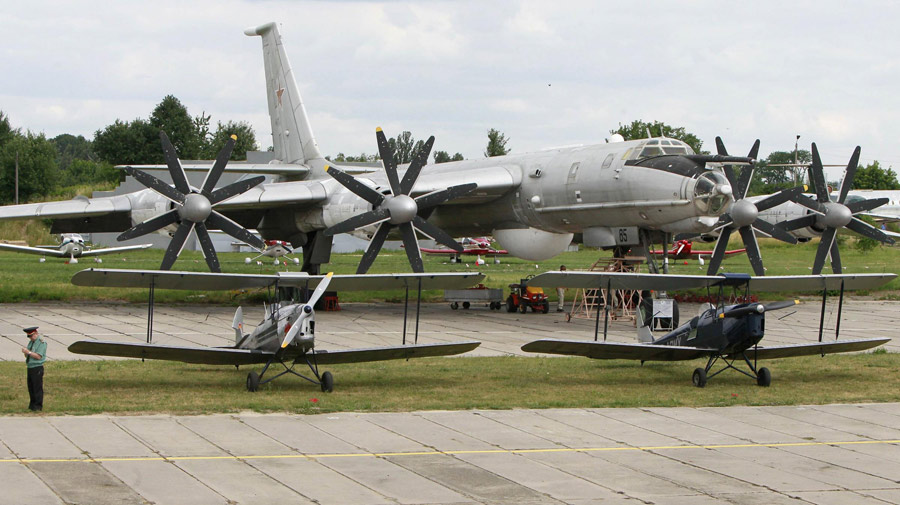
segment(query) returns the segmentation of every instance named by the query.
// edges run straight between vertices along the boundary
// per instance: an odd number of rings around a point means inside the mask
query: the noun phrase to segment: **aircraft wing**
[[[712,349],[678,346],[659,345],[632,343],[621,343],[575,340],[541,339],[523,345],[521,349],[526,352],[567,355],[582,356],[594,359],[622,359],[646,361],[679,361],[707,357],[711,354],[716,353],[716,349]]]
[[[734,277],[644,274],[609,272],[550,271],[538,275],[528,281],[529,285],[539,287],[559,287],[593,289],[602,288],[633,290],[654,290],[669,291],[730,285],[736,282]],[[831,274],[826,275],[776,276],[745,277],[752,290],[764,292],[783,291],[819,291],[823,289],[832,290],[840,289],[843,282],[845,290],[859,290],[876,288],[896,278],[896,274]]]
[[[118,196],[89,199],[81,196],[71,200],[14,205],[0,206],[0,219],[4,220],[21,219],[29,219],[88,218],[117,213],[128,213],[132,210],[131,202],[126,195],[118,195]]]
[[[368,362],[440,356],[447,356],[461,354],[474,349],[480,345],[476,340],[467,342],[460,342],[437,344],[412,345],[328,351],[324,350],[315,350],[315,364],[325,365]],[[312,353],[296,358],[295,362],[305,362],[304,356],[309,357],[312,361]]]
[[[224,172],[230,172],[245,173],[259,175],[284,175],[299,178],[305,177],[309,172],[309,167],[304,165],[294,164],[262,163],[264,164],[244,163],[237,161],[230,161],[226,167]],[[182,168],[186,171],[202,171],[206,172],[210,170],[214,164],[214,160],[206,162],[182,162]],[[144,171],[169,171],[168,165],[162,165],[130,165],[131,167]],[[121,170],[125,165],[117,165],[116,168]]]
[[[0,243],[0,250],[6,250],[24,253],[57,257],[68,257],[68,255],[56,249],[52,249],[36,247],[22,246],[17,245]]]
[[[864,339],[842,340],[785,346],[749,348],[745,353],[748,359],[770,359],[829,354],[861,351],[881,345],[892,339],[886,338]]]
[[[144,249],[152,247],[152,244],[141,244],[141,245],[113,247],[101,248],[82,251],[81,257],[97,256],[114,253],[118,253],[133,250]]]
[[[272,275],[238,274],[151,270],[98,269],[91,268],[76,273],[72,278],[72,283],[81,286],[106,287],[148,287],[152,284],[160,289],[209,290],[227,290],[257,288],[277,285],[284,287],[315,287],[324,276],[313,276],[305,273],[281,272]],[[420,279],[422,290],[439,289],[463,289],[472,286],[484,280],[484,274],[477,272],[455,273],[420,273],[333,275],[329,288],[336,291],[409,289],[417,290]]]
[[[272,357],[273,353],[254,350],[227,348],[201,348],[170,346],[136,343],[96,341],[77,341],[68,347],[69,351],[76,354],[163,360],[200,364],[223,365],[239,365],[265,363]]]

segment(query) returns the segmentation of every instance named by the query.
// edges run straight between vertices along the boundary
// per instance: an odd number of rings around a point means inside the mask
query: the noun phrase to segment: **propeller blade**
[[[266,178],[263,176],[256,176],[246,179],[240,180],[211,192],[208,197],[211,205],[214,205],[221,202],[243,193],[263,182]]]
[[[401,194],[409,195],[421,171],[422,167],[426,164],[435,140],[434,136],[431,136],[425,143],[413,159],[408,168],[400,184],[400,188]]]
[[[785,231],[792,231],[798,229],[815,225],[817,220],[817,214],[808,214],[802,217],[780,223],[778,227]]]
[[[306,304],[313,308],[317,302],[323,295],[332,279],[333,272],[328,272],[325,276],[319,283],[313,293],[310,297],[306,303]]]
[[[455,239],[441,229],[429,223],[418,215],[414,217],[413,222],[414,227],[429,237],[442,244],[456,251],[461,253],[464,249],[462,245],[458,243]]]
[[[398,177],[397,166],[384,133],[379,126],[376,130],[376,136],[379,152],[382,159],[385,171],[388,178],[392,194],[395,196],[401,194],[400,182]]]
[[[179,219],[177,208],[145,221],[120,234],[117,238],[118,242],[142,236],[160,229],[174,223]]]
[[[333,236],[342,233],[346,233],[390,219],[390,211],[386,208],[377,208],[377,209],[355,216],[328,228],[323,232],[325,236]]]
[[[717,317],[722,318],[731,318],[742,317],[754,313],[761,314],[765,312],[766,308],[762,303],[753,303],[746,306],[731,309],[722,313]]]
[[[718,154],[724,156],[728,156],[728,153],[720,136],[716,136],[715,141],[716,145]]]
[[[735,173],[732,165],[724,165],[723,168],[724,173],[729,183],[736,193],[738,186],[738,179]],[[717,136],[715,140],[718,154],[722,156],[729,156],[721,137]]]
[[[265,249],[265,243],[253,234],[230,219],[215,211],[212,211],[206,220],[205,224],[212,228],[221,230],[233,237],[261,250]]]
[[[825,215],[825,207],[817,201],[802,194],[800,194],[793,198],[794,202],[803,206],[819,214]]]
[[[744,167],[738,181],[740,198],[745,198],[748,191],[751,179],[754,172],[754,165],[747,166],[749,167]],[[748,155],[748,158],[757,159],[758,152],[760,145],[759,139],[757,139],[751,149]]]
[[[418,209],[423,210],[438,205],[442,203],[465,195],[477,188],[476,182],[454,186],[423,195],[415,199]]]
[[[160,137],[167,165],[168,165],[170,175],[175,186],[181,193],[186,194],[190,193],[191,191],[186,175],[177,156],[175,149],[164,131],[160,131]]]
[[[376,258],[378,253],[381,249],[388,234],[392,226],[386,222],[382,222],[372,239],[371,239],[366,251],[362,257],[356,273],[359,274],[365,274],[371,266]]]
[[[774,310],[779,310],[791,307],[800,303],[800,300],[788,300],[784,301],[779,301],[763,305],[766,312]]]
[[[756,139],[748,154],[748,158],[752,158],[753,160],[757,160],[758,158],[758,154],[760,147],[760,140]]]
[[[777,193],[755,203],[757,210],[760,212],[764,211],[793,199],[800,195],[804,189],[801,185],[790,189],[783,190]]]
[[[236,142],[236,136],[232,135],[228,140],[223,148],[219,152],[212,168],[207,172],[206,177],[201,187],[201,193],[209,199],[212,192],[219,180],[229,160]]]
[[[413,272],[420,273],[424,272],[424,266],[413,226],[409,223],[403,223],[399,225],[401,230],[404,247]]]
[[[832,228],[827,228],[823,233],[821,237],[816,256],[812,270],[812,275],[817,275],[821,274],[826,258],[831,248],[831,246],[835,239],[836,229]]]
[[[850,222],[845,226],[849,229],[859,234],[886,244],[894,244],[895,241],[891,237],[874,227],[857,218],[852,218]]]
[[[747,255],[754,271],[757,276],[764,276],[765,272],[758,244],[753,229],[749,226],[744,226],[739,229],[740,234],[744,243]]]
[[[854,214],[861,212],[869,211],[881,206],[889,202],[889,198],[875,198],[877,199],[872,199],[857,201],[846,205],[847,208]]]
[[[303,321],[305,320],[307,316],[305,313],[301,313],[301,314],[293,323],[290,329],[286,334],[281,344],[281,349],[286,348],[294,339],[299,332],[303,325]],[[307,305],[302,308],[305,309],[310,305]]]
[[[843,204],[852,185],[855,174],[858,168],[858,163],[861,150],[860,146],[857,145],[846,168],[845,174],[842,182],[838,200],[838,203]]]
[[[199,241],[201,245],[205,260],[211,272],[220,273],[221,270],[215,249],[206,227],[203,223],[195,223],[195,229]]]
[[[382,203],[384,199],[384,195],[359,181],[352,176],[332,166],[326,165],[325,168],[326,173],[336,180],[347,189],[376,207]]]
[[[756,229],[774,238],[792,244],[796,244],[797,240],[794,236],[780,228],[775,226],[768,222],[759,218],[757,218],[751,226]]]
[[[193,230],[195,223],[185,220],[179,226],[171,240],[165,254],[159,270],[169,270],[175,262],[180,254],[191,231]]]
[[[810,178],[814,185],[818,201],[821,203],[826,203],[830,201],[822,164],[816,144],[812,142],[812,156],[813,160],[810,169]]]
[[[842,274],[842,268],[839,250],[837,241],[835,240],[832,244],[830,251],[830,256],[832,268],[834,274]]]
[[[126,166],[122,168],[127,174],[133,177],[146,187],[175,202],[183,204],[185,200],[185,194],[154,176],[130,166]]]
[[[717,275],[721,263],[724,258],[733,229],[729,227],[721,229],[713,255],[710,257],[707,275]]]

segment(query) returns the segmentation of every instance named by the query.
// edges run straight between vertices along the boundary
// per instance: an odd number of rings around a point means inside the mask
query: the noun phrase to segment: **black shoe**
[[[556,312],[564,312],[564,310],[562,309],[557,309]]]

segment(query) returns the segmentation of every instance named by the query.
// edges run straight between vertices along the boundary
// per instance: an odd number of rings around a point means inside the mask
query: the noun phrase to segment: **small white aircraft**
[[[248,257],[244,260],[246,264],[250,264],[254,261],[262,257],[266,257],[273,258],[273,265],[280,265],[280,258],[284,257],[291,261],[296,265],[300,264],[299,258],[288,256],[293,253],[293,249],[287,241],[279,240],[266,240],[264,249],[260,251],[260,254],[252,258]]]
[[[252,371],[248,374],[246,384],[248,391],[257,391],[260,386],[286,374],[292,374],[320,386],[323,392],[332,392],[334,384],[331,372],[319,373],[319,365],[381,361],[461,354],[480,346],[478,340],[417,345],[418,313],[416,320],[416,339],[413,345],[405,345],[406,327],[404,322],[403,345],[360,349],[320,350],[315,347],[316,324],[314,306],[329,286],[337,291],[404,289],[417,289],[421,297],[421,289],[464,289],[482,281],[485,275],[478,273],[388,274],[368,275],[339,275],[311,276],[305,273],[281,272],[273,275],[229,274],[172,271],[89,269],[74,274],[72,283],[79,286],[120,287],[150,287],[150,307],[147,343],[109,342],[90,340],[78,341],[69,346],[68,351],[78,354],[178,361],[197,364],[234,365],[265,364],[261,372]],[[317,286],[306,303],[273,303],[266,308],[266,316],[250,334],[243,333],[243,311],[239,307],[234,315],[235,345],[227,347],[183,347],[151,344],[153,296],[154,289],[226,290],[271,287],[278,293],[280,288],[308,289],[311,284]],[[284,370],[263,381],[263,377],[273,364],[281,364]],[[305,363],[312,373],[312,378],[295,372],[294,365]]]
[[[86,246],[83,237],[76,233],[64,233],[59,236],[60,244],[56,246],[51,245],[32,247],[0,243],[0,249],[24,253],[63,258],[68,257],[67,264],[77,264],[80,257],[95,257],[96,262],[101,264],[102,260],[96,257],[102,255],[149,248],[153,244],[145,244],[128,246],[93,249]],[[41,257],[40,262],[44,262],[45,258]]]

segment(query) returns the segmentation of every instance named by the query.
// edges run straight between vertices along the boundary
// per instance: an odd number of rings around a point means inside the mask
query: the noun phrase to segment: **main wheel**
[[[332,392],[334,384],[333,375],[328,370],[322,374],[321,379],[321,390],[324,392]]]
[[[462,303],[463,310],[464,309],[469,309],[470,307],[470,302],[466,301]]]
[[[246,387],[249,392],[254,392],[258,391],[259,387],[259,380],[260,382],[259,376],[256,371],[252,371],[247,375]]]
[[[450,308],[453,310],[457,310],[459,306],[458,302],[453,302],[450,304]]]
[[[704,368],[696,368],[693,373],[692,378],[693,385],[697,387],[702,388],[706,386],[707,380],[707,376],[706,372]]]
[[[770,371],[765,367],[763,367],[758,370],[757,375],[757,384],[762,387],[768,387],[771,383],[771,375]]]
[[[519,311],[523,314],[525,314],[526,313],[528,309],[528,305],[524,303],[521,303],[519,306]]]
[[[506,303],[507,311],[507,312],[512,313],[516,311],[516,306],[512,296],[510,295],[507,299]]]

